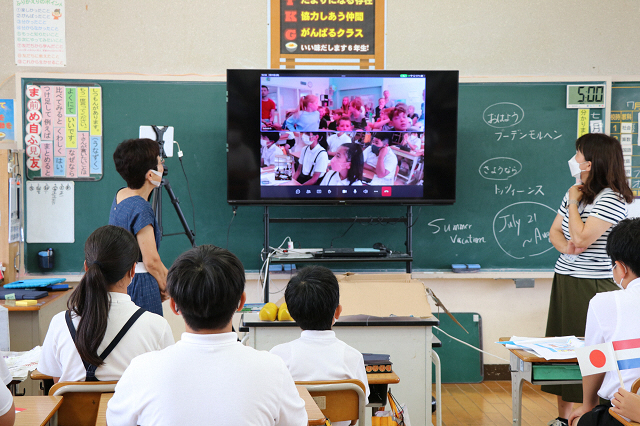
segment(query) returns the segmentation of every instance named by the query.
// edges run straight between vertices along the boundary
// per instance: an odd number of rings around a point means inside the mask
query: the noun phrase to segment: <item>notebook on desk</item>
[[[385,257],[388,253],[386,249],[362,248],[325,248],[317,252],[313,255],[317,258],[329,258],[352,257],[356,258],[367,257]]]

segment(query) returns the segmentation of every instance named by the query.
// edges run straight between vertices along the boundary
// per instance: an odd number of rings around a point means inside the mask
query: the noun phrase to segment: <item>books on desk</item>
[[[381,354],[363,353],[363,355],[366,373],[392,373],[392,363],[390,360],[390,355],[385,354]]]

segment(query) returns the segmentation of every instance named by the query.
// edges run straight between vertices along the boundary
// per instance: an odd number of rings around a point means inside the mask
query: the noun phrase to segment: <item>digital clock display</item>
[[[597,84],[595,85],[567,85],[567,108],[605,108],[605,84]]]

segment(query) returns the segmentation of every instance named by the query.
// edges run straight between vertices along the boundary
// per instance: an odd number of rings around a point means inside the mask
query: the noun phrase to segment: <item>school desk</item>
[[[576,358],[564,360],[548,360],[536,356],[526,351],[517,349],[509,349],[510,353],[510,364],[512,391],[512,408],[513,426],[521,426],[522,410],[522,395],[523,381],[527,381],[535,385],[582,384],[582,379]],[[503,336],[499,341],[506,341],[511,340]]]
[[[414,151],[405,151],[401,149],[396,146],[391,146],[391,150],[392,149],[396,155],[407,159],[412,162],[411,168],[408,174],[405,176],[399,173],[397,176],[403,178],[406,182],[410,179],[414,172],[420,158],[424,157],[424,150]]]
[[[5,306],[9,312],[10,351],[28,351],[43,344],[51,319],[58,313],[67,309],[67,302],[74,288],[63,291],[49,292],[48,296],[37,300],[35,305],[22,307],[14,305],[11,300],[0,300],[0,305]],[[26,395],[39,395],[39,384],[28,379],[23,382],[25,389]]]
[[[305,402],[305,408],[307,412],[309,425],[322,425],[325,421],[325,417],[307,390],[304,386],[296,386],[297,389],[300,396]],[[112,393],[105,393],[101,395],[96,423],[96,426],[106,426],[106,413],[108,402],[114,394]]]
[[[57,424],[55,417],[59,408],[62,403],[63,396],[22,396],[13,398],[16,409],[25,409],[15,414],[15,426],[27,426],[46,425],[51,419],[53,424]]]
[[[432,326],[440,324],[436,317],[421,318],[407,317],[374,317],[359,315],[341,317],[333,327],[337,337],[360,352],[389,354],[393,363],[393,369],[402,380],[401,384],[395,387],[393,392],[397,399],[409,407],[412,424],[423,425],[431,425],[432,364]],[[285,343],[300,337],[300,329],[295,322],[285,321],[260,321],[257,313],[243,313],[240,325],[249,329],[247,345],[260,350],[269,350],[278,344]],[[371,425],[371,418],[366,418],[364,424]]]

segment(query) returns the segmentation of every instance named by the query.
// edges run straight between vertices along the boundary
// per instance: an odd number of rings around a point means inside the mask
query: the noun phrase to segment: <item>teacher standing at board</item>
[[[612,227],[628,215],[627,204],[633,201],[633,195],[625,176],[621,146],[615,138],[602,134],[585,134],[576,141],[576,155],[568,161],[571,175],[576,178],[576,185],[570,187],[563,199],[550,231],[550,240],[556,249],[561,253],[555,265],[546,332],[546,337],[571,335],[584,336],[589,301],[596,293],[617,290],[618,286],[612,280],[612,264],[606,252],[607,238]],[[550,422],[548,426],[566,426],[574,402],[582,402],[582,385],[542,385],[543,391],[557,395],[559,417]]]
[[[135,235],[141,251],[141,261],[137,263],[134,277],[126,290],[136,305],[148,311],[163,316],[162,301],[168,298],[165,293],[166,285],[167,269],[162,262],[158,252],[161,237],[161,233],[152,208],[148,200],[153,189],[160,186],[164,169],[164,161],[160,156],[158,142],[148,139],[134,139],[124,141],[118,145],[113,155],[116,169],[128,185],[117,192],[110,211],[109,224],[125,228]]]

